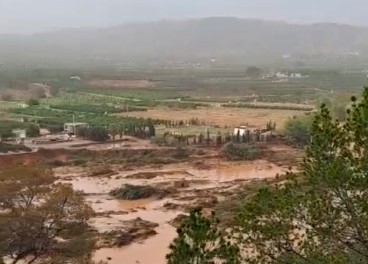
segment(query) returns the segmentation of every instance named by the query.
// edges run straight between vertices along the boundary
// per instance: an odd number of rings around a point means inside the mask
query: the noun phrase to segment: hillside
[[[368,56],[368,28],[334,24],[323,24],[297,25],[281,22],[226,18],[208,18],[199,20],[177,21],[165,21],[146,23],[127,24],[111,28],[97,29],[93,28],[83,29],[68,29],[60,31],[27,36],[7,35],[0,36],[0,63],[7,64],[16,62],[27,63],[65,63],[69,64],[96,63],[109,63],[161,61],[206,62],[213,58],[224,62],[245,63],[273,63],[285,60],[293,61],[331,63],[337,60],[345,61],[354,60],[365,61]]]

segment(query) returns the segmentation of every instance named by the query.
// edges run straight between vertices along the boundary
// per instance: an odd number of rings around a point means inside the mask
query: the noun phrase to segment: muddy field
[[[277,126],[281,128],[285,122],[291,117],[306,114],[302,111],[284,110],[256,109],[236,108],[227,108],[211,107],[209,108],[177,110],[162,108],[157,108],[142,112],[132,112],[127,114],[131,116],[147,118],[170,120],[188,120],[194,118],[203,117],[205,122],[220,126],[236,126],[248,124],[252,126],[263,127],[271,120],[277,123]],[[123,115],[127,115],[125,112]]]
[[[76,148],[39,150],[35,153],[0,157],[0,160],[7,164],[24,160],[26,165],[31,165],[41,161],[53,165],[55,175],[60,182],[71,184],[75,190],[83,191],[86,199],[97,213],[90,223],[96,234],[97,245],[94,257],[96,261],[103,260],[110,264],[164,264],[169,245],[175,237],[179,219],[184,215],[194,206],[199,206],[205,209],[213,210],[223,201],[236,193],[241,186],[252,186],[275,180],[279,176],[283,175],[294,165],[298,164],[297,158],[299,151],[280,142],[264,145],[262,159],[251,161],[229,161],[222,157],[218,148],[193,148],[185,149],[186,155],[178,156],[178,149],[166,147],[162,148],[154,145],[147,140],[142,140],[130,138],[132,146],[119,149],[111,148],[111,144],[87,144]],[[111,195],[111,191],[126,184],[154,188],[158,190],[162,190],[162,194],[131,201],[119,199]]]
[[[282,174],[287,171],[287,167],[283,167],[261,160],[253,162],[225,162],[215,158],[203,164],[185,163],[165,165],[158,169],[151,166],[142,167],[133,171],[126,171],[118,165],[110,167],[116,174],[107,176],[89,177],[82,168],[74,167],[63,167],[55,170],[56,175],[60,177],[61,181],[73,184],[74,188],[85,192],[87,199],[99,215],[90,222],[100,232],[115,232],[123,230],[128,221],[136,221],[140,219],[154,224],[154,232],[151,236],[151,229],[145,230],[144,225],[140,228],[146,232],[129,244],[122,247],[111,246],[112,237],[109,241],[109,246],[98,248],[95,256],[96,260],[107,260],[112,264],[120,264],[123,259],[125,264],[149,264],[153,263],[164,264],[168,246],[176,236],[175,227],[170,224],[179,214],[186,213],[189,207],[197,204],[209,209],[217,204],[219,200],[224,199],[223,193],[248,182],[274,178],[278,174]],[[138,185],[158,186],[162,188],[174,188],[174,192],[162,199],[146,199],[135,201],[122,201],[113,199],[108,193],[113,189],[126,183]]]
[[[87,82],[88,87],[99,88],[112,88],[116,89],[133,88],[138,88],[136,89],[143,88],[147,88],[152,87],[155,85],[153,83],[147,80],[91,80]]]

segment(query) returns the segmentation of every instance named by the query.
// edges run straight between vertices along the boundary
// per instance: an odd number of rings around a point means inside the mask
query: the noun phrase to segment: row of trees
[[[172,264],[223,263],[306,264],[314,263],[327,264],[368,263],[368,132],[367,128],[368,112],[368,87],[364,90],[362,102],[357,102],[356,98],[352,98],[352,107],[347,113],[347,120],[344,124],[333,119],[329,110],[323,105],[313,121],[311,128],[311,138],[301,170],[298,174],[289,173],[287,179],[280,183],[264,187],[246,199],[239,197],[241,201],[235,211],[232,227],[220,228],[216,219],[203,217],[198,210],[192,212],[190,217],[178,231],[179,236],[171,245],[171,252],[168,256],[168,262]]]
[[[162,139],[154,139],[156,143],[166,144],[171,145],[200,145],[215,146],[219,147],[229,142],[236,143],[264,142],[271,140],[273,138],[272,130],[263,133],[259,130],[260,131],[253,131],[247,130],[244,134],[239,131],[235,134],[230,134],[230,132],[224,134],[220,132],[217,133],[217,135],[211,135],[209,129],[205,134],[201,133],[198,135],[187,135],[175,133],[171,133],[167,132],[163,135]]]
[[[237,108],[245,108],[264,109],[270,109],[285,110],[304,111],[310,111],[314,109],[314,106],[306,106],[308,105],[303,106],[289,105],[288,104],[282,105],[274,105],[268,104],[270,105],[262,104],[242,103],[229,103],[227,104],[222,104],[222,107]]]

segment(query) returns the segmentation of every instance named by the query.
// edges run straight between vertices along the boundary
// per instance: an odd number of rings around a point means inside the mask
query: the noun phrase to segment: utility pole
[[[75,116],[73,113],[73,134],[76,135],[76,131],[75,122]]]
[[[35,124],[37,125],[38,124],[37,115],[36,111],[34,112],[35,120]]]

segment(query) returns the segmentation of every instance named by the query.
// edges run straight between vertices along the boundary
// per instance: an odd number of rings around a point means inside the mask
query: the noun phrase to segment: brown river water
[[[109,177],[87,177],[84,172],[84,168],[69,167],[57,168],[55,172],[63,182],[71,183],[76,190],[80,190],[86,192],[86,199],[97,213],[112,211],[117,213],[104,216],[99,216],[91,220],[91,224],[100,232],[104,232],[112,230],[117,230],[123,221],[139,218],[160,224],[155,230],[158,234],[141,242],[132,244],[121,248],[102,248],[96,251],[94,257],[96,261],[103,260],[111,264],[164,264],[169,245],[176,235],[176,230],[168,223],[183,211],[167,210],[162,206],[167,202],[180,203],[173,199],[165,199],[161,200],[149,199],[134,201],[122,201],[116,200],[109,196],[109,191],[126,183],[145,185],[163,183],[171,183],[176,180],[184,179],[189,181],[204,180],[203,184],[192,184],[187,189],[188,193],[194,190],[220,187],[224,184],[237,180],[247,180],[273,178],[277,174],[283,174],[287,169],[261,160],[253,162],[226,162],[215,159],[209,170],[201,170],[187,163],[165,165],[159,169],[148,167],[133,171],[120,171],[116,168],[116,175]],[[128,179],[124,177],[139,172],[156,172],[160,176],[150,179]]]

